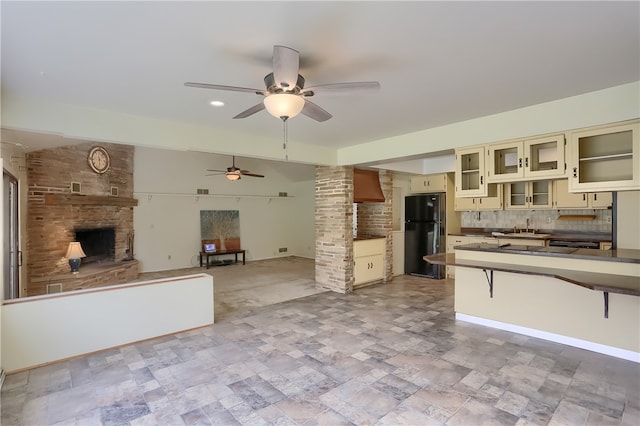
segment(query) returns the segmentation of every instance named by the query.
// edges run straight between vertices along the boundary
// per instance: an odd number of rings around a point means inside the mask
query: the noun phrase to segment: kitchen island
[[[602,250],[530,246],[482,244],[469,244],[456,247],[455,255],[441,255],[425,256],[425,261],[456,267],[455,292],[455,318],[529,335],[640,362],[640,250]]]

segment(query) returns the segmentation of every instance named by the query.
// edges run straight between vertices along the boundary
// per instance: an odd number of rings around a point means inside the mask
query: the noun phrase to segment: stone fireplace
[[[133,209],[138,203],[133,197],[133,146],[99,143],[84,143],[77,145],[54,148],[28,153],[26,158],[28,187],[27,214],[27,237],[25,254],[27,271],[27,288],[25,292],[28,296],[121,283],[134,280],[138,274],[138,262],[128,260],[129,242],[133,233]],[[87,155],[94,146],[103,146],[111,155],[111,168],[103,174],[97,174],[88,166]],[[83,261],[78,274],[71,274],[68,260],[64,257],[69,243],[79,239],[87,256]]]

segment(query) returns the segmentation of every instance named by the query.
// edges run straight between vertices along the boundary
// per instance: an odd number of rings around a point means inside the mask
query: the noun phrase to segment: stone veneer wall
[[[358,203],[357,212],[358,234],[368,236],[386,236],[385,268],[385,276],[384,281],[388,281],[392,279],[393,275],[393,241],[392,237],[393,185],[393,175],[391,171],[382,170],[378,172],[381,186],[385,199],[385,203]]]
[[[353,291],[354,278],[353,269],[353,167],[349,166],[330,167],[317,165],[315,179],[315,226],[316,242],[315,279],[318,285],[333,291],[345,293]],[[358,231],[359,235],[386,236],[385,276],[384,281],[391,281],[393,274],[392,267],[393,263],[392,226],[393,174],[388,171],[380,171],[380,182],[386,201],[382,203],[362,203],[357,206]]]
[[[116,262],[124,257],[128,242],[128,236],[133,233],[133,207],[109,201],[112,187],[118,187],[118,202],[123,198],[133,198],[133,156],[134,150],[133,146],[99,143],[82,143],[82,144],[42,150],[28,153],[26,158],[28,186],[27,213],[27,239],[26,237],[28,296],[46,293],[46,277],[69,274],[68,260],[64,258],[68,244],[75,238],[74,229],[79,228],[116,227],[115,252]],[[101,201],[95,205],[80,205],[68,203],[46,203],[46,194],[71,195],[71,182],[81,183],[81,195],[100,196]],[[100,175],[91,170],[86,160],[89,150],[98,144],[109,151],[111,159],[111,168],[105,173]],[[114,272],[113,279],[102,277],[101,282],[109,281],[113,284],[125,282],[130,279],[131,274],[137,275],[137,266],[135,271],[123,275],[120,268],[111,268]]]
[[[315,230],[316,240],[315,279],[318,285],[324,288],[341,293],[351,292],[353,288],[353,230],[352,226],[353,216],[353,167],[337,166],[317,166],[315,176]]]

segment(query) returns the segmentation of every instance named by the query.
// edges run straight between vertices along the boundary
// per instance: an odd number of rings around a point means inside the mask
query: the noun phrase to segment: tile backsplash
[[[574,210],[514,210],[494,211],[462,212],[461,223],[462,228],[501,228],[510,229],[514,227],[521,229],[526,228],[527,219],[529,219],[529,228],[539,230],[571,231],[588,232],[612,232],[612,211],[607,209],[598,210],[588,209],[578,209]],[[573,215],[596,215],[595,220],[557,220],[560,215],[564,216]]]

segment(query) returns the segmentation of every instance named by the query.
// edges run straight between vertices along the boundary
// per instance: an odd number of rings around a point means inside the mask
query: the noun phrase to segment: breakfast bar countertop
[[[594,290],[640,296],[640,277],[628,275],[628,276],[617,275],[613,273],[602,273],[590,271],[568,270],[558,266],[552,267],[546,266],[545,262],[541,261],[541,265],[522,265],[512,259],[503,260],[495,257],[485,260],[472,260],[464,259],[458,260],[455,254],[440,253],[432,255],[424,256],[424,260],[430,263],[449,266],[458,266],[486,270],[548,276],[556,278]],[[556,253],[542,252],[545,247],[522,246],[514,246],[502,247],[490,244],[468,244],[463,246],[457,246],[455,250],[505,254],[532,255],[540,255],[558,257],[566,259],[599,260],[640,264],[640,250],[609,250],[605,251],[592,249],[568,249],[578,253]],[[560,249],[560,247],[546,247],[548,249]],[[610,256],[602,256],[601,253],[609,253]],[[490,287],[494,278],[491,278]]]

